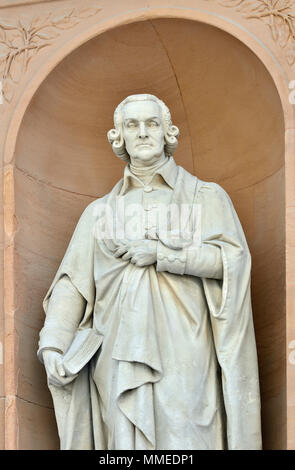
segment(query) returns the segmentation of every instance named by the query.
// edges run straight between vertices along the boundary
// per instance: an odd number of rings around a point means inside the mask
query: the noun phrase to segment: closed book
[[[79,330],[76,334],[69,348],[63,357],[62,364],[67,375],[74,375],[78,373],[90,360],[98,350],[101,345],[103,339],[102,335],[96,332],[91,328]]]

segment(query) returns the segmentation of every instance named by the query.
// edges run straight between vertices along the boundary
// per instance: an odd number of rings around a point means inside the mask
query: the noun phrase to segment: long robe
[[[201,218],[190,216],[189,223],[191,232],[199,234],[200,246],[196,249],[185,248],[187,258],[199,255],[200,271],[199,276],[165,270],[157,271],[157,265],[139,267],[112,255],[120,243],[117,239],[97,240],[95,227],[100,204],[107,204],[115,210],[123,180],[119,182],[108,195],[91,203],[81,216],[65,255],[43,303],[46,313],[55,285],[66,276],[86,302],[78,329],[93,327],[103,338],[102,346],[90,362],[69,385],[62,387],[49,385],[53,398],[62,449],[261,449],[259,384],[256,349],[252,315],[250,287],[251,258],[242,228],[230,199],[218,184],[203,182],[178,166],[177,182],[172,197],[173,204],[197,206],[201,208]],[[221,252],[223,280],[212,279],[206,269],[206,247],[215,247]],[[170,254],[183,248],[167,238],[160,241],[166,262]],[[58,330],[51,332],[45,326],[39,337],[58,336]]]

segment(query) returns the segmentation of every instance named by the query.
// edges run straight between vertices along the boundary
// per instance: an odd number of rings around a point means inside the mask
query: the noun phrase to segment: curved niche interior
[[[112,126],[112,114],[115,106],[129,94],[146,92],[155,94],[164,100],[171,109],[174,122],[181,128],[180,144],[175,156],[176,162],[203,179],[217,182],[228,192],[233,201],[245,231],[252,255],[252,296],[260,369],[264,447],[273,449],[285,447],[285,358],[284,235],[284,125],[281,105],[274,83],[262,63],[245,45],[226,33],[210,26],[185,20],[160,19],[127,25],[107,32],[77,48],[53,70],[37,91],[26,112],[19,132],[15,156],[15,190],[18,231],[15,239],[16,319],[19,367],[18,386],[19,448],[54,449],[58,444],[51,399],[47,387],[43,368],[36,358],[38,334],[44,320],[42,300],[59,264],[79,216],[88,203],[109,191],[122,175],[124,164],[114,156],[106,138],[106,133]]]

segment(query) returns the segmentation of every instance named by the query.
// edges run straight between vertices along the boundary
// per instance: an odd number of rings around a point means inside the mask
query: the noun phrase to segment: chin
[[[146,152],[142,151],[135,156],[136,160],[140,160],[146,162],[154,162],[160,158],[160,155],[155,155],[155,154],[150,152]]]

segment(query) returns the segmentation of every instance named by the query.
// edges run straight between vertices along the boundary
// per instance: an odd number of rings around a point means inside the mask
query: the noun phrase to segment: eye
[[[149,127],[158,127],[159,125],[160,124],[156,121],[149,121],[148,124]]]
[[[132,129],[137,127],[137,123],[134,121],[130,121],[126,123],[126,127],[129,129]]]

